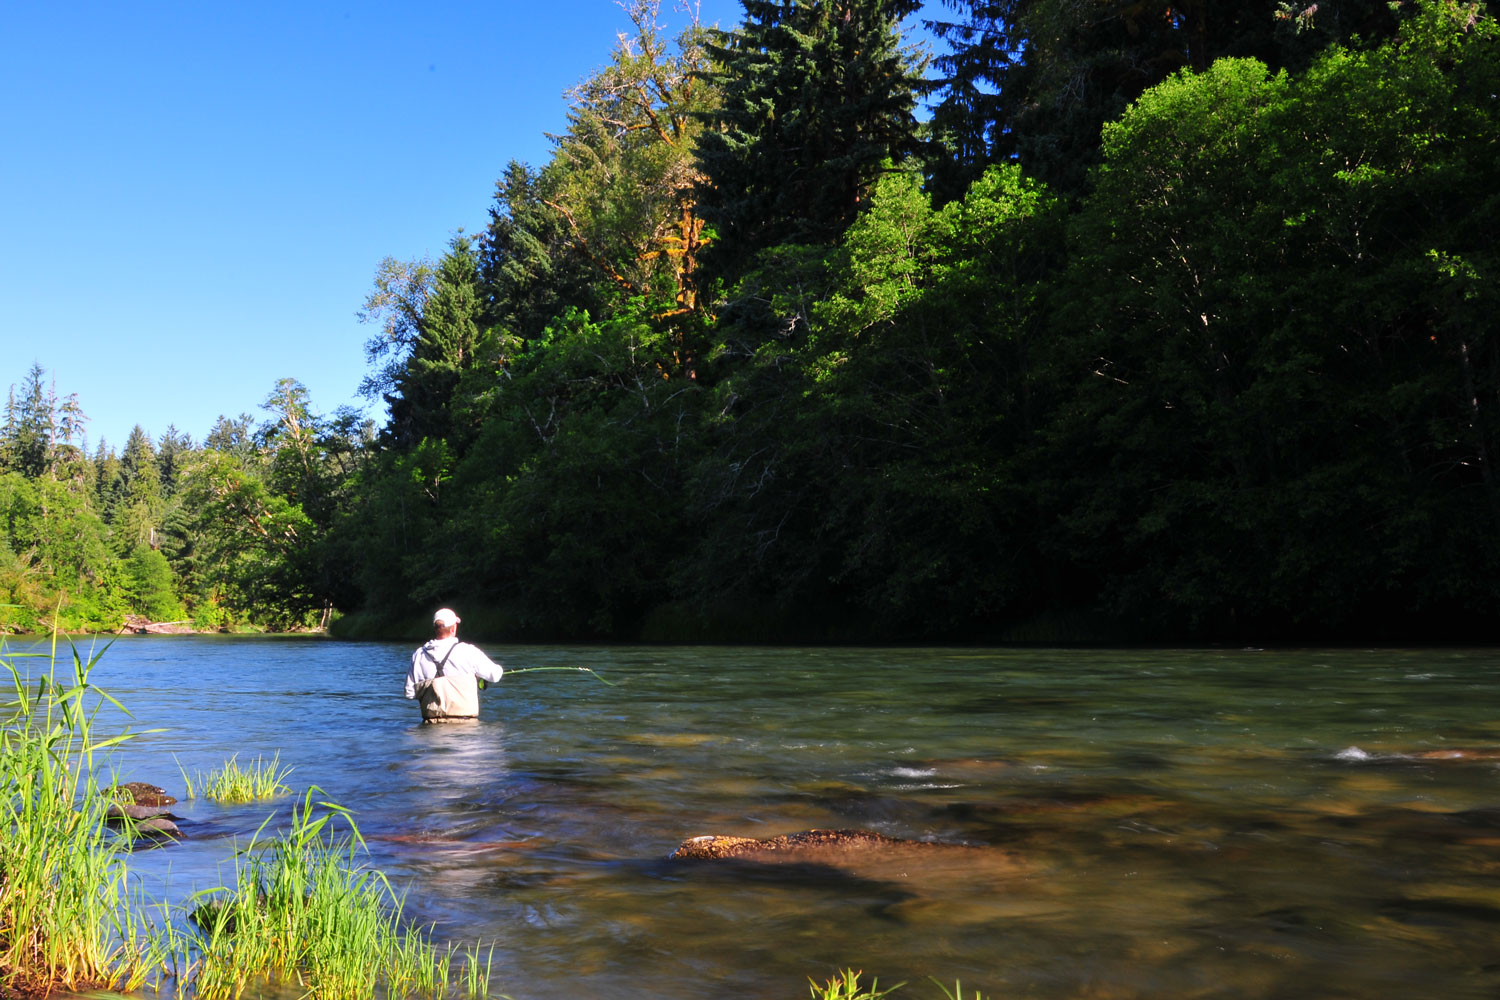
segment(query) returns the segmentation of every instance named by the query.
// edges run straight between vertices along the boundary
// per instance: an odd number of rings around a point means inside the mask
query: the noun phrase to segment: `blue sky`
[[[0,51],[0,296],[0,389],[19,382],[34,361],[50,371],[59,394],[78,393],[94,445],[101,436],[117,449],[137,422],[155,439],[171,424],[201,440],[219,414],[265,416],[258,406],[282,376],[302,380],[320,413],[353,403],[365,368],[362,345],[372,331],[355,319],[381,258],[437,256],[457,228],[482,229],[496,177],[511,158],[539,165],[549,154],[544,133],[564,127],[565,91],[603,63],[628,19],[612,0],[391,3],[145,3],[8,3]],[[737,0],[702,0],[701,19],[732,28],[742,15]],[[687,16],[665,0],[661,18],[674,33]]]

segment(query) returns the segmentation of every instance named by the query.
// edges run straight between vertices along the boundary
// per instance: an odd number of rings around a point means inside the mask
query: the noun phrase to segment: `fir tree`
[[[917,149],[914,111],[921,69],[900,43],[899,20],[920,7],[918,0],[744,0],[745,19],[738,31],[720,34],[708,49],[718,69],[711,75],[722,91],[722,105],[707,115],[708,127],[699,144],[698,159],[703,176],[700,210],[716,232],[705,256],[705,268],[710,275],[733,280],[758,250],[783,243],[822,244],[834,242],[867,204],[870,188],[889,162],[902,159]]]
[[[388,432],[398,446],[407,447],[429,437],[448,437],[453,429],[450,405],[461,374],[477,364],[485,347],[491,341],[481,323],[483,305],[479,285],[479,259],[472,240],[461,234],[455,236],[436,270],[433,285],[417,323],[417,336],[403,370],[396,378],[392,392],[386,396],[391,415]]]

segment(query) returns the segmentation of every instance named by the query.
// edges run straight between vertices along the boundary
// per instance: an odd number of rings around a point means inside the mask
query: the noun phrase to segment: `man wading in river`
[[[456,634],[459,617],[450,609],[442,608],[433,615],[434,638],[415,651],[405,685],[405,698],[419,700],[424,723],[443,723],[477,720],[479,707],[478,678],[495,684],[503,676],[503,667],[491,660],[475,646],[458,641]]]

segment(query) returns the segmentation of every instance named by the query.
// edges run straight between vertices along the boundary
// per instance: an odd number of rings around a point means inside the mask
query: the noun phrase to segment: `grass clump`
[[[878,987],[878,980],[872,979],[869,987],[862,987],[860,983],[862,972],[846,968],[821,985],[814,980],[809,980],[811,994],[814,1000],[881,1000],[900,990],[904,983],[883,990]],[[956,981],[951,993],[940,981],[932,979],[948,1000],[966,1000],[961,983]],[[985,1000],[982,994],[976,991],[969,994],[968,1000]]]
[[[144,905],[129,889],[127,869],[120,853],[121,836],[106,823],[107,797],[101,793],[95,770],[95,755],[128,738],[128,734],[103,739],[94,734],[97,715],[104,702],[119,704],[88,682],[97,657],[86,662],[73,650],[71,683],[57,682],[55,643],[48,673],[33,681],[16,665],[23,655],[0,652],[0,687],[8,683],[10,700],[0,707],[0,987],[30,991],[96,988],[128,992],[145,986],[164,966],[167,947],[163,933],[144,916]]]
[[[878,987],[878,979],[872,979],[870,986],[865,988],[860,985],[861,971],[846,969],[830,978],[825,984],[820,985],[813,981],[809,981],[811,994],[814,1000],[879,1000],[900,988],[901,984],[882,991]]]
[[[289,829],[264,845],[254,840],[236,859],[234,884],[200,892],[191,918],[196,930],[192,945],[197,957],[193,978],[198,1000],[236,1000],[258,983],[271,981],[296,982],[317,1000],[361,1000],[373,996],[445,996],[454,980],[455,950],[439,951],[419,929],[402,929],[402,901],[383,874],[359,864],[357,854],[364,844],[347,810],[329,802],[313,802],[314,788],[292,810]],[[463,958],[462,984],[471,998],[488,995],[489,962],[473,947]],[[346,823],[350,831],[340,839],[330,835],[335,820]]]
[[[267,763],[259,756],[248,766],[238,765],[236,753],[221,769],[212,770],[206,775],[197,771],[191,777],[179,766],[185,788],[185,797],[189,799],[201,797],[225,803],[245,803],[275,798],[288,793],[291,789],[284,783],[294,768],[279,765],[279,752]]]

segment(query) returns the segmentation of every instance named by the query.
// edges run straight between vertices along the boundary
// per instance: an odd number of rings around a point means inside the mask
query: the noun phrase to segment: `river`
[[[807,982],[851,965],[914,1000],[942,996],[929,977],[995,998],[1494,998],[1500,991],[1500,655],[1488,650],[1119,650],[485,646],[509,667],[590,666],[614,686],[577,671],[519,674],[488,690],[478,725],[423,727],[400,693],[409,647],[313,638],[143,637],[119,639],[100,660],[93,680],[128,707],[141,736],[118,754],[120,778],[153,781],[181,795],[180,767],[191,773],[278,753],[299,790],[311,785],[354,811],[375,865],[407,890],[406,914],[446,941],[494,943],[493,988],[518,1000],[807,996]],[[184,841],[133,855],[129,864],[153,898],[176,900],[224,879],[233,845],[291,802],[229,807],[196,800],[180,804]],[[838,866],[668,861],[681,839],[703,833],[766,837],[814,828],[851,828],[975,849],[927,850]]]

